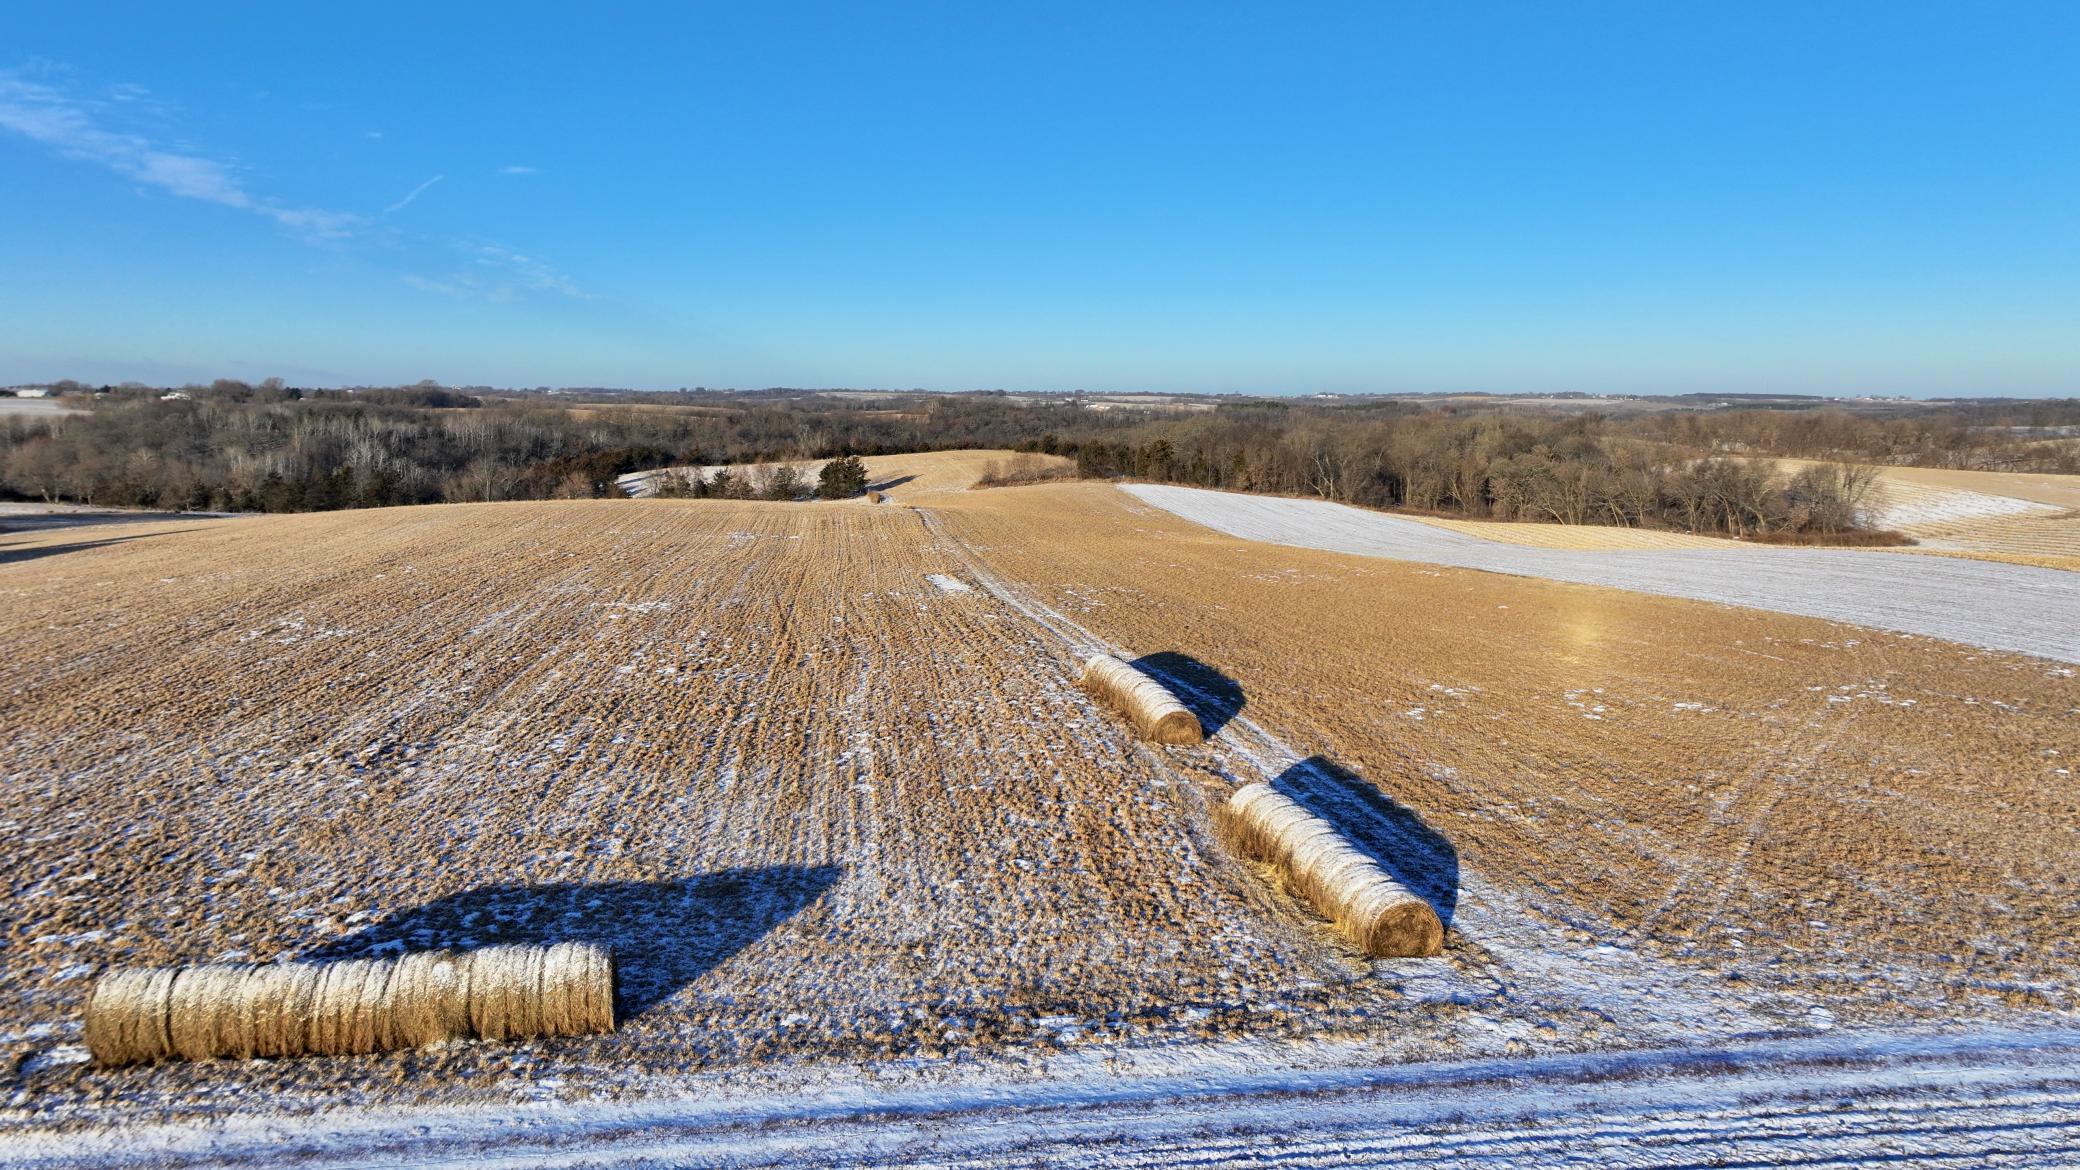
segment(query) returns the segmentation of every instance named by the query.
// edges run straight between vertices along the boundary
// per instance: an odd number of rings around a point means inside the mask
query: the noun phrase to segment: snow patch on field
[[[1965,490],[1945,489],[1889,482],[1881,484],[1875,494],[1880,497],[1867,511],[1867,518],[1873,527],[1909,532],[1919,528],[1990,518],[2036,515],[2048,516],[2060,514],[2062,510],[2056,506],[2020,499]]]
[[[1243,539],[1578,583],[1735,605],[1915,634],[2070,662],[2080,662],[2080,574],[2013,564],[1832,549],[1765,548],[1593,551],[1527,547],[1493,542],[1339,504],[1158,485],[1131,485],[1124,491],[1191,521]]]
[[[957,577],[941,573],[926,574],[926,580],[943,592],[950,593],[967,593],[972,591],[971,587]]]

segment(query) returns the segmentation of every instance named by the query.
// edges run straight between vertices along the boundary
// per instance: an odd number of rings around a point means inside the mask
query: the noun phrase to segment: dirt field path
[[[1528,547],[1489,541],[1404,519],[1336,504],[1157,485],[1134,485],[1125,489],[1139,499],[1232,536],[1281,544],[1588,584],[1763,609],[1933,637],[2069,662],[2080,662],[2080,575],[2050,569],[1967,560],[1828,549],[1764,548],[1592,551]]]

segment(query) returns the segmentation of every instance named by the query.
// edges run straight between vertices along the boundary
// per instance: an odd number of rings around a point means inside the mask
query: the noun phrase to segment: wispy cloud
[[[523,165],[508,165],[500,168],[498,173],[505,175],[530,175],[538,173],[536,167]]]
[[[592,294],[585,291],[548,263],[499,245],[479,242],[465,242],[458,246],[479,266],[498,274],[505,280],[531,291],[556,293],[581,299],[592,299]]]
[[[344,237],[366,221],[360,216],[314,208],[290,207],[249,193],[233,166],[192,151],[163,145],[143,134],[111,127],[106,116],[113,103],[138,101],[147,93],[139,86],[118,87],[112,101],[98,101],[28,79],[13,71],[0,71],[0,129],[28,138],[68,158],[93,163],[139,183],[171,195],[220,205],[259,215],[303,235],[330,239]]]
[[[40,144],[59,156],[93,164],[160,193],[242,211],[269,220],[309,240],[351,240],[392,256],[417,250],[439,258],[430,262],[445,275],[409,274],[402,278],[413,287],[444,295],[499,303],[540,295],[592,301],[596,296],[544,260],[483,239],[412,235],[377,222],[409,206],[446,176],[431,176],[375,217],[286,204],[250,191],[238,166],[188,146],[168,144],[175,136],[166,129],[169,109],[142,86],[121,84],[89,97],[63,66],[35,63],[26,71],[0,69],[0,134],[11,133]],[[502,168],[502,174],[532,174],[534,168],[515,165]],[[366,131],[368,138],[382,138],[380,131]]]
[[[438,174],[421,183],[397,202],[385,208],[384,215],[392,214],[409,205],[428,189],[442,181],[445,176]]]
[[[440,276],[413,274],[405,277],[406,283],[422,290],[460,298],[505,302],[517,300],[525,294],[552,294],[584,301],[598,298],[545,261],[497,244],[480,241],[454,241],[451,246],[467,260],[467,266]]]
[[[485,290],[479,285],[471,285],[453,277],[444,279],[429,277],[419,274],[405,274],[402,279],[405,283],[420,290],[463,299],[485,295]]]

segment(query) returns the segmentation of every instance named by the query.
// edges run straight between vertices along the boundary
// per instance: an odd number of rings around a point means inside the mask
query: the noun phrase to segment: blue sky
[[[0,15],[0,380],[283,378],[308,385],[419,380],[515,385],[996,387],[1247,391],[1797,391],[1827,393],[2080,394],[2080,4],[2004,4],[730,5],[424,4],[10,5]]]

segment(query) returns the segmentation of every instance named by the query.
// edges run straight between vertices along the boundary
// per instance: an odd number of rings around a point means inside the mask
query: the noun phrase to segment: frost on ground
[[[0,568],[0,820],[12,846],[0,994],[3,1160],[138,1141],[153,1120],[211,1127],[150,1131],[206,1160],[314,1141],[313,1158],[363,1149],[309,1136],[388,1120],[439,1139],[445,1108],[602,1141],[687,1124],[678,1108],[726,1099],[746,1117],[835,1126],[906,1092],[919,1111],[1107,1105],[1137,1077],[1196,1082],[1213,1098],[1260,1094],[1252,1073],[1486,1057],[1522,1072],[1542,1060],[1735,1036],[1819,1035],[1929,1020],[2071,1022],[2069,943],[2044,925],[2069,919],[2071,791],[2043,787],[2080,694],[2041,663],[1742,611],[1245,544],[1204,532],[1096,486],[976,492],[938,510],[652,500],[465,506],[255,519],[28,557]],[[77,1061],[80,997],[102,964],[349,955],[576,937],[609,942],[622,957],[624,1028],[614,1036],[505,1045],[469,1043],[364,1058],[95,1070]],[[1207,804],[1242,781],[1269,777],[1327,808],[1451,918],[1443,959],[1366,961],[1261,873],[1229,860],[1206,834]],[[1192,696],[1215,735],[1203,750],[1144,746],[1071,684],[1081,655],[1123,651]],[[1305,1129],[1273,1095],[1205,1135]],[[1384,1150],[1355,1111],[1319,1114],[1325,1144]],[[872,1127],[827,1147],[832,1161],[923,1135]],[[1200,1137],[1133,1119],[1172,1111],[1146,1104],[1119,1125],[1181,1151]],[[803,1160],[824,1150],[749,1144],[745,1162]],[[506,1138],[465,1119],[454,1153]],[[668,1133],[658,1161],[691,1157]]]
[[[906,510],[622,500],[258,519],[25,560],[1,573],[0,822],[13,843],[0,995],[12,1119],[119,1120],[269,1102],[280,1107],[503,1095],[512,1082],[588,1094],[631,1092],[692,1070],[783,1059],[912,1059],[1363,1028],[1400,1012],[1408,1051],[1507,1044],[1471,1008],[1418,1006],[1207,840],[1204,790],[1148,751],[1077,689],[1057,639],[1010,607],[929,584],[964,568]],[[606,942],[620,956],[622,1031],[606,1038],[518,1045],[465,1044],[361,1059],[94,1070],[52,1057],[77,1041],[87,974],[104,965],[339,957],[568,938]]]
[[[1391,852],[1431,857],[1415,881],[1457,867],[1450,945],[1488,960],[1460,977],[1498,981],[1486,1003],[1587,1005],[1608,1020],[1555,1019],[1544,1032],[1591,1040],[1661,1028],[1817,1028],[2033,1006],[2071,1008],[2071,909],[2080,887],[2062,859],[2080,828],[2080,795],[2064,779],[2079,696],[2068,666],[1763,612],[1233,540],[1144,507],[1108,486],[1076,484],[941,508],[944,526],[1067,643],[1122,647],[1156,671],[1201,687],[1201,720],[1220,729],[1200,766],[1226,785],[1305,761],[1293,779]],[[1446,1000],[1467,988],[1416,972],[1375,970],[1411,995]]]
[[[1646,1052],[1390,1066],[1368,1065],[1362,1045],[1197,1047],[1156,1061],[1060,1059],[1044,1078],[1007,1078],[994,1072],[888,1079],[775,1080],[757,1089],[696,1077],[655,1098],[624,1103],[534,1103],[335,1112],[302,1119],[234,1118],[225,1123],[142,1126],[84,1134],[29,1130],[0,1135],[0,1153],[22,1170],[122,1165],[476,1166],[715,1165],[750,1167],[968,1166],[1137,1167],[1409,1165],[1482,1168],[1564,1164],[1636,1167],[1958,1164],[2064,1168],[2080,1156],[2080,1032],[1987,1033],[1935,1036],[1886,1035],[1751,1042]]]
[[[1874,488],[1864,518],[1867,526],[1914,534],[1963,522],[2001,517],[2034,515],[2047,516],[2060,514],[2065,510],[2049,504],[1972,491],[1939,488],[1899,481],[1881,480]]]
[[[2080,663],[2080,575],[2029,566],[1934,558],[1901,559],[1895,554],[1826,549],[1770,548],[1592,551],[1525,547],[1494,542],[1340,504],[1155,485],[1128,486],[1134,496],[1186,519],[1244,539],[1558,580],[1736,605],[1941,638],[1978,646]]]

